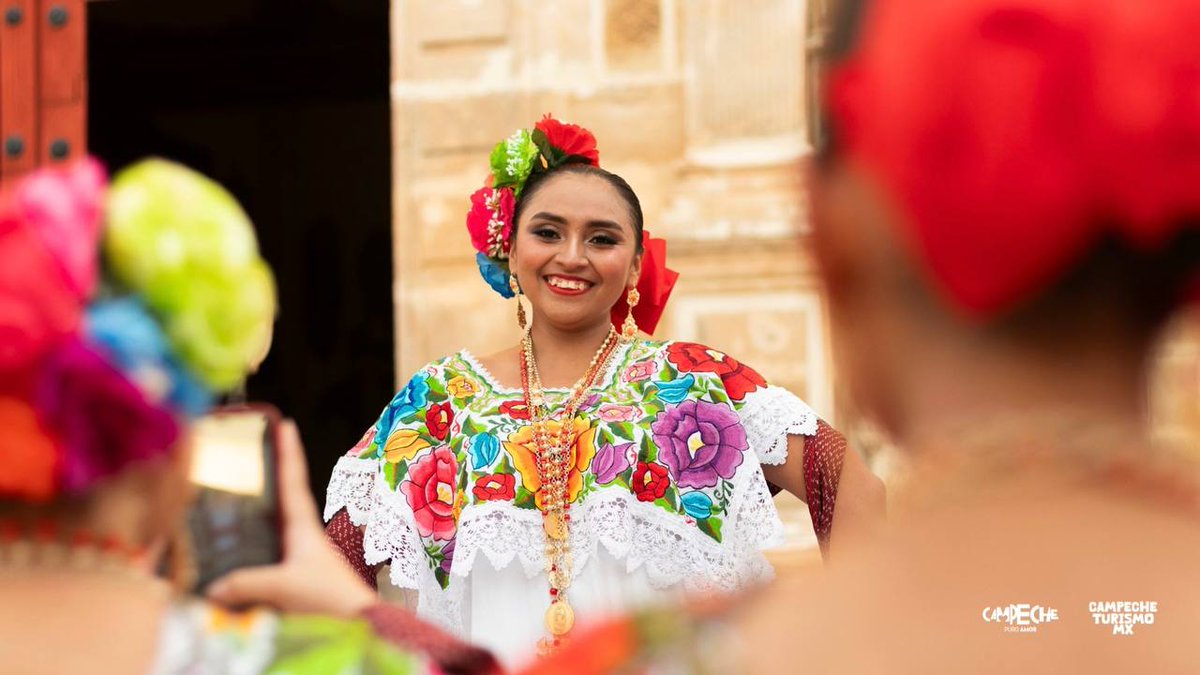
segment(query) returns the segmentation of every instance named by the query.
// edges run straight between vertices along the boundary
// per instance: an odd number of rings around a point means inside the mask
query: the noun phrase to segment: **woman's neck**
[[[534,352],[543,384],[551,388],[568,388],[584,374],[609,333],[612,325],[607,322],[579,330],[562,330],[549,325],[544,321],[535,321],[531,330]]]

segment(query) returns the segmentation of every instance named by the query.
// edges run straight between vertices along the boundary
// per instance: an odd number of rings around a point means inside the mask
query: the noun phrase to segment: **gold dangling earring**
[[[633,310],[640,300],[640,294],[636,288],[632,288],[628,290],[627,301],[629,308],[628,313],[622,325],[622,337],[627,340],[635,339],[639,330],[633,314]]]
[[[514,273],[510,275],[509,285],[514,294],[515,299],[517,303],[517,321],[519,326],[522,330],[526,330],[527,326],[527,319],[524,307],[520,297],[522,294],[517,278]]]

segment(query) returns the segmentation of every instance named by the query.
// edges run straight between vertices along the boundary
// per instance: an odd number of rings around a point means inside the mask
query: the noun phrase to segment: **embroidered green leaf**
[[[697,521],[698,528],[704,533],[718,542],[722,542],[722,522],[721,518],[712,517]]]
[[[622,441],[633,441],[633,424],[629,422],[623,422],[610,425],[610,426],[615,437],[613,441],[620,442],[615,440],[618,438]]]
[[[434,571],[435,578],[441,588],[445,589],[449,586],[450,576],[446,570],[439,566]]]
[[[429,387],[430,399],[430,403],[436,403],[444,401],[447,397],[447,393],[444,384],[440,378],[431,377],[426,380]]]
[[[515,490],[515,494],[513,502],[515,506],[519,508],[532,509],[536,508],[535,496],[522,485],[518,484]]]
[[[678,512],[680,509],[678,492],[675,486],[671,485],[666,490],[663,497],[657,500],[656,503],[669,509]]]

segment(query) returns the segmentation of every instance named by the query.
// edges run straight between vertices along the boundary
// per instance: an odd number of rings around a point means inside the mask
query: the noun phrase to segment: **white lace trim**
[[[788,455],[788,435],[814,436],[817,432],[818,417],[812,409],[790,391],[782,387],[768,386],[747,394],[739,413],[751,449],[763,465],[780,465],[786,462]]]
[[[733,481],[739,487],[730,500],[723,526],[724,541],[718,543],[683,518],[637,500],[636,496],[619,488],[598,491],[573,509],[571,535],[575,574],[580,574],[602,544],[610,555],[626,561],[628,571],[644,568],[652,584],[661,589],[681,584],[687,592],[731,591],[771,578],[773,571],[761,552],[783,542],[783,527],[757,461],[744,461]],[[468,506],[462,514],[456,536],[451,584],[444,591],[436,580],[404,495],[390,490],[372,460],[345,458],[336,466],[325,510],[326,520],[345,507],[355,525],[366,525],[364,540],[365,562],[372,564],[391,561],[390,582],[400,588],[418,590],[418,614],[462,635],[464,630],[462,604],[465,585],[452,579],[468,577],[481,551],[495,569],[503,569],[517,560],[530,579],[545,573],[544,545],[540,514],[502,502]]]

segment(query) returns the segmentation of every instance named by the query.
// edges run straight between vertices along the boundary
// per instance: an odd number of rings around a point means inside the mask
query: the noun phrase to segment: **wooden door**
[[[0,0],[0,182],[6,183],[38,166],[82,157],[86,152],[86,0]]]

